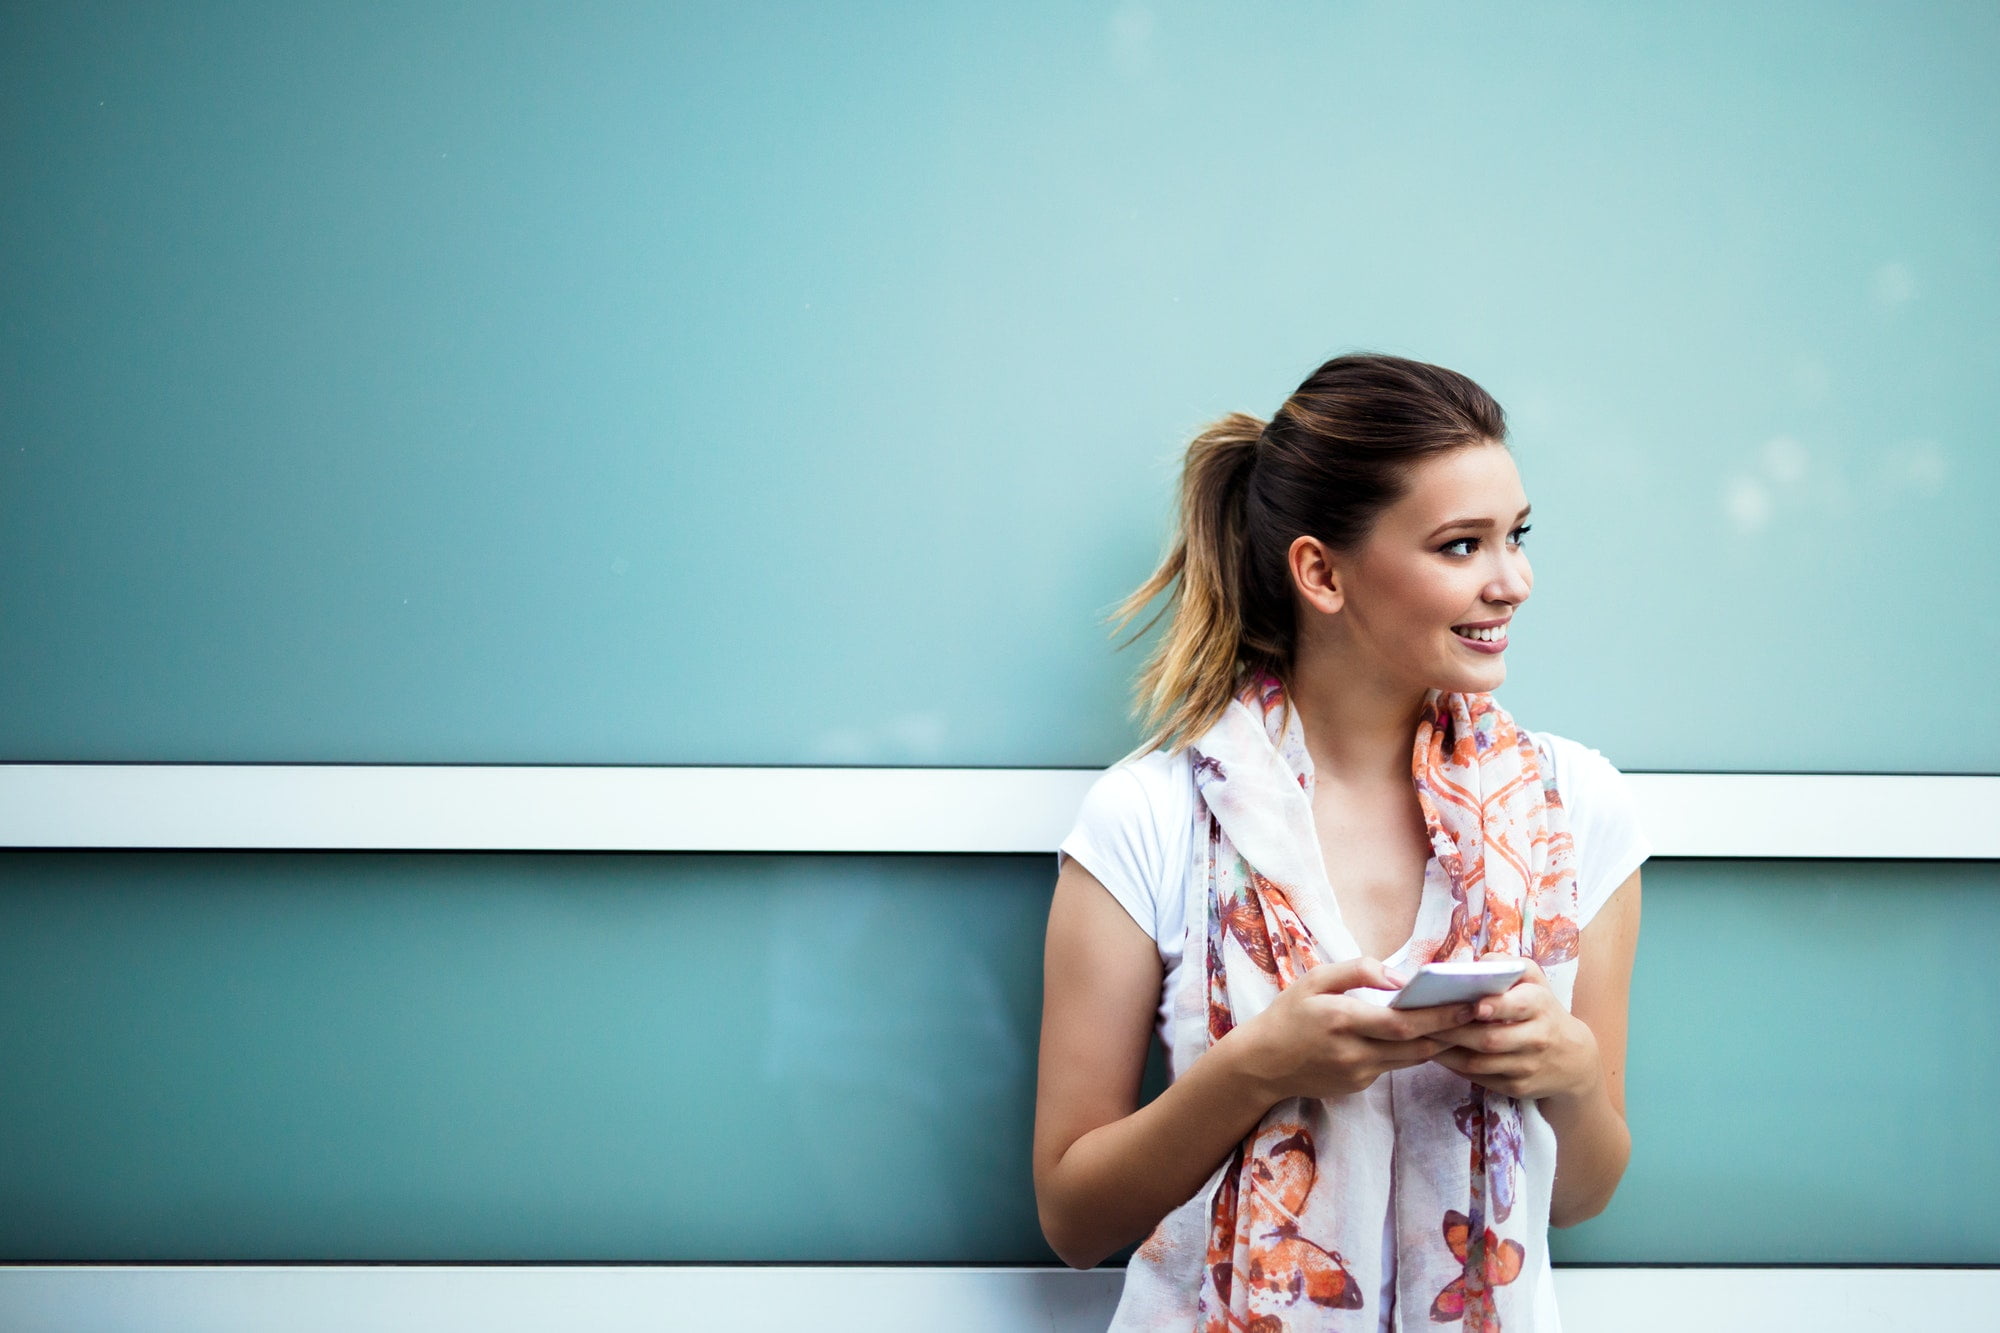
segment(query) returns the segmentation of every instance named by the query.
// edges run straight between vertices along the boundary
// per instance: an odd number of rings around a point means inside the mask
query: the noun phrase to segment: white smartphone
[[[1504,991],[1517,982],[1525,973],[1525,958],[1427,962],[1389,1002],[1389,1007],[1405,1009],[1464,1003]]]

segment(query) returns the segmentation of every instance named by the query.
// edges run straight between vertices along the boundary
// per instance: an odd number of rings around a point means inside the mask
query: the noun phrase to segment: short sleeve
[[[1543,733],[1541,737],[1555,764],[1557,786],[1567,812],[1577,857],[1579,913],[1578,928],[1584,927],[1616,890],[1653,853],[1627,779],[1601,752],[1563,737]]]
[[[1064,855],[1072,857],[1097,878],[1153,940],[1160,940],[1157,892],[1164,879],[1165,852],[1159,824],[1143,783],[1129,766],[1121,765],[1103,772],[1085,794],[1075,826],[1059,846],[1058,868]]]

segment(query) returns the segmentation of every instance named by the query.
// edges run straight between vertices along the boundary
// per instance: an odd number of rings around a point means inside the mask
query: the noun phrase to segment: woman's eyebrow
[[[1441,525],[1430,533],[1426,540],[1430,540],[1447,531],[1461,527],[1481,529],[1492,526],[1492,520],[1484,518],[1472,518],[1468,517],[1451,520]],[[1514,520],[1516,524],[1529,516],[1532,505],[1523,508]]]

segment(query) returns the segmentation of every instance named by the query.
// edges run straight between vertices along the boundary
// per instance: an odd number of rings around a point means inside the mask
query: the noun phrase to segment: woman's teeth
[[[1484,642],[1492,642],[1504,639],[1506,635],[1506,625],[1472,629],[1462,628],[1455,628],[1453,632],[1462,637]]]

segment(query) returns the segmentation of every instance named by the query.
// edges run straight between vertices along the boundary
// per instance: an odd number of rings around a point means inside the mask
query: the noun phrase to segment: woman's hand
[[[1269,1006],[1226,1036],[1215,1049],[1233,1045],[1237,1069],[1255,1084],[1270,1105],[1291,1097],[1332,1098],[1360,1091],[1388,1071],[1422,1064],[1450,1047],[1449,1033],[1466,1031],[1474,1016],[1474,1005],[1443,1005],[1401,1011],[1343,993],[1356,987],[1397,989],[1404,983],[1375,958],[1361,958],[1319,965],[1280,992]]]
[[[1506,992],[1477,1001],[1472,1022],[1438,1032],[1437,1038],[1449,1044],[1432,1059],[1476,1084],[1508,1096],[1525,1099],[1584,1094],[1600,1086],[1603,1077],[1597,1041],[1590,1028],[1561,1005],[1538,964],[1528,959],[1526,974]],[[1486,958],[1512,958],[1517,956],[1493,951]]]

